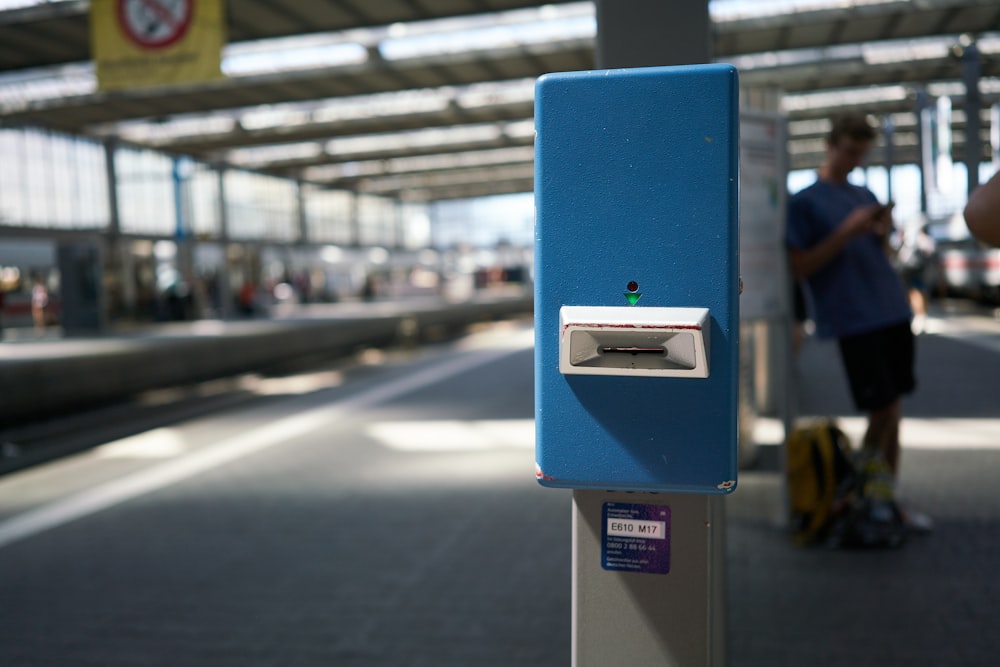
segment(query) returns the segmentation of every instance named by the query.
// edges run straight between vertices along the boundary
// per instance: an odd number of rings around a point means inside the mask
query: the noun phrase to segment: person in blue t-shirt
[[[817,336],[837,339],[854,403],[869,416],[863,446],[881,452],[894,475],[898,474],[900,454],[899,429],[902,416],[902,396],[915,390],[915,342],[911,327],[912,314],[905,289],[890,260],[888,240],[892,227],[892,204],[881,204],[869,189],[849,183],[847,175],[864,161],[877,135],[864,114],[854,112],[836,117],[826,141],[827,152],[816,182],[789,198],[786,240],[794,280],[801,281],[811,296]]]

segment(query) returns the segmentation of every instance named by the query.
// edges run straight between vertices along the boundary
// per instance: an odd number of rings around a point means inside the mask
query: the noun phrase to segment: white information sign
[[[789,313],[790,289],[787,280],[787,257],[784,245],[785,212],[787,168],[785,119],[776,114],[745,112],[741,114],[740,131],[740,271],[743,287],[740,303],[741,320],[768,320],[781,319]]]
[[[613,518],[608,519],[607,530],[607,535],[612,536],[639,537],[646,539],[666,539],[666,523],[662,521],[652,521]]]

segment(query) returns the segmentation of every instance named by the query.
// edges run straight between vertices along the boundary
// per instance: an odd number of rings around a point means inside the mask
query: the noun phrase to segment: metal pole
[[[1000,166],[1000,104],[993,104],[990,109],[990,137],[991,159],[994,173]]]
[[[728,664],[726,639],[725,530],[724,500],[722,496],[672,493],[631,493],[573,490],[572,663],[576,667],[605,667],[609,665],[671,665],[719,667]],[[659,0],[637,0],[627,3],[598,0],[597,68],[634,67],[710,62],[708,0],[691,3],[664,3]],[[607,570],[602,565],[602,551],[607,548],[605,525],[608,503],[626,504],[640,512],[666,512],[669,516],[669,572],[626,572]],[[644,546],[659,546],[654,540]]]
[[[173,161],[172,173],[175,214],[176,268],[180,274],[183,281],[187,284],[193,299],[193,313],[184,313],[185,317],[191,316],[197,319],[201,317],[203,305],[197,298],[198,292],[195,288],[195,284],[198,279],[195,273],[194,249],[195,243],[191,228],[191,217],[188,205],[190,200],[187,192],[189,164],[185,158],[175,157]]]
[[[883,134],[885,138],[885,165],[887,176],[887,200],[894,201],[892,183],[892,171],[894,164],[894,125],[890,115],[886,115],[883,120]]]
[[[967,192],[971,193],[979,184],[979,167],[983,151],[980,133],[981,128],[980,113],[982,105],[979,84],[981,76],[981,61],[976,43],[971,38],[963,37],[961,63],[962,78],[965,89],[965,107],[966,119],[964,159],[967,171]]]
[[[295,182],[296,188],[296,217],[298,237],[298,244],[304,246],[308,245],[311,241],[309,232],[306,208],[305,184],[300,179]]]
[[[131,250],[121,236],[120,214],[117,192],[117,173],[115,164],[116,140],[108,139],[103,142],[107,188],[107,195],[109,222],[106,240],[107,252],[106,256],[107,269],[114,278],[110,281],[111,291],[106,301],[109,305],[110,315],[115,316],[123,312],[134,316],[137,300],[136,287],[130,269],[134,262]]]
[[[725,626],[725,543],[724,506],[720,497],[691,494],[653,494],[573,490],[573,582],[572,664],[577,667],[606,667],[610,665],[647,665],[714,666],[727,664],[726,647],[720,632]],[[669,552],[669,571],[657,573],[610,571],[601,568],[605,506],[609,503],[645,508],[667,508],[667,543],[654,545]]]
[[[218,195],[217,206],[217,211],[219,226],[219,237],[223,250],[223,261],[220,274],[217,279],[219,306],[219,317],[224,320],[233,318],[235,304],[231,282],[231,259],[230,255],[231,245],[228,216],[229,212],[226,200],[226,167],[222,165],[215,165]]]
[[[349,221],[348,219],[350,241],[349,245],[356,247],[361,247],[361,230],[359,192],[350,191],[351,197],[349,211]]]
[[[697,0],[689,2],[664,2],[660,0],[596,0],[597,29],[596,42],[596,65],[598,69],[707,63],[711,61],[711,26],[707,0]]]
[[[917,134],[920,175],[920,210],[926,214],[928,210],[928,191],[932,179],[931,174],[933,170],[933,162],[931,132],[931,109],[928,95],[924,89],[917,92],[915,107],[917,122]]]

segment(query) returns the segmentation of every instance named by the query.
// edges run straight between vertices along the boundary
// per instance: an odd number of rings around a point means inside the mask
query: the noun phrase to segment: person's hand
[[[872,231],[882,237],[887,238],[893,228],[892,210],[894,206],[894,202],[890,202],[885,205],[879,205],[879,209],[875,214],[875,219]]]
[[[842,231],[848,238],[852,238],[873,232],[883,236],[887,234],[892,227],[891,211],[892,205],[883,205],[879,203],[874,203],[856,207],[843,222],[841,227]]]

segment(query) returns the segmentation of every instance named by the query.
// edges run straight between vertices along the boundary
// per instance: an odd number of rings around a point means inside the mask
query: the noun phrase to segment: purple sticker
[[[608,502],[603,504],[602,552],[602,567],[606,570],[666,574],[670,568],[670,506]]]

